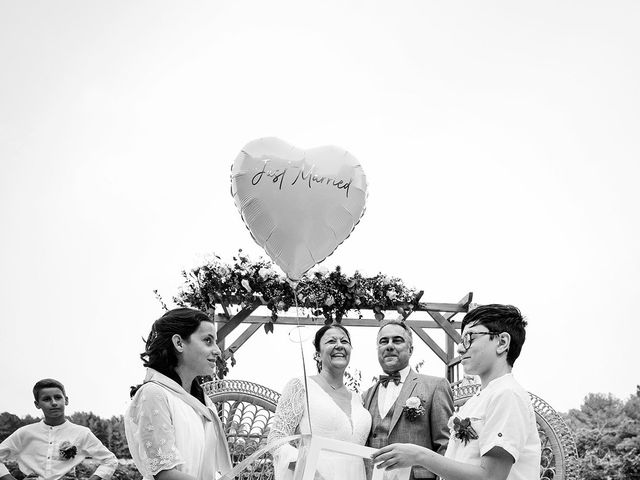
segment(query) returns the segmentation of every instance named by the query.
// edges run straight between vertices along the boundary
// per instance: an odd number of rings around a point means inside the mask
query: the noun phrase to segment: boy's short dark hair
[[[462,332],[468,324],[485,326],[489,331],[502,333],[503,332],[509,333],[511,338],[509,350],[507,354],[507,361],[510,366],[513,366],[515,361],[519,356],[526,337],[525,328],[527,324],[518,308],[511,305],[491,304],[478,307],[468,313],[464,318],[461,325]]]
[[[49,388],[59,388],[62,392],[66,398],[66,394],[65,389],[62,383],[54,379],[49,378],[40,380],[34,385],[33,390],[33,394],[36,402],[39,401],[39,394],[42,389]]]

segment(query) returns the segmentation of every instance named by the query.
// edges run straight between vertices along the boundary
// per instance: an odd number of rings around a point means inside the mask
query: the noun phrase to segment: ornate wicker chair
[[[266,444],[270,423],[275,411],[280,394],[266,387],[251,382],[239,380],[214,380],[203,385],[205,392],[216,405],[221,420],[225,431],[233,464],[237,464]],[[262,455],[248,467],[243,470],[238,478],[256,480],[272,480],[274,476],[273,469],[273,462],[271,454]]]
[[[273,390],[255,383],[239,380],[217,380],[203,384],[204,390],[216,405],[226,433],[232,460],[235,465],[266,444],[270,424],[280,395]],[[540,473],[541,480],[577,480],[576,464],[577,452],[572,434],[558,413],[548,404],[534,394],[530,394],[536,414],[542,449]],[[241,473],[240,479],[265,480],[273,480],[273,463],[271,454],[262,455]],[[454,387],[454,402],[456,407],[463,405],[479,388],[478,384]]]

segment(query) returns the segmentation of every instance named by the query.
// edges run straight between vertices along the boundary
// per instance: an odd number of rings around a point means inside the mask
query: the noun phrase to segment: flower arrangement
[[[73,445],[68,441],[61,442],[59,449],[59,455],[61,459],[65,460],[69,460],[75,457],[77,453],[77,447]]]
[[[324,316],[326,323],[339,323],[348,311],[373,310],[377,321],[384,319],[384,310],[396,310],[404,317],[416,307],[418,296],[415,290],[406,287],[400,279],[381,274],[371,277],[366,277],[356,271],[352,276],[346,276],[338,265],[332,272],[321,268],[304,276],[296,287],[295,293],[285,276],[278,272],[270,261],[265,259],[251,260],[239,250],[231,264],[224,263],[219,256],[214,256],[188,272],[183,270],[184,283],[174,301],[181,306],[188,305],[214,315],[216,304],[220,304],[226,309],[231,303],[243,308],[256,303],[266,305],[271,312],[272,322],[265,324],[266,333],[271,332],[280,312],[284,312],[297,305],[314,316]]]
[[[425,413],[425,409],[422,405],[422,400],[417,397],[409,397],[406,401],[403,407],[403,411],[408,420],[412,422],[414,421]]]
[[[462,419],[456,416],[453,420],[453,428],[455,433],[454,435],[457,439],[461,440],[464,444],[466,446],[470,440],[478,439],[477,433],[471,424],[471,421],[469,417]]]

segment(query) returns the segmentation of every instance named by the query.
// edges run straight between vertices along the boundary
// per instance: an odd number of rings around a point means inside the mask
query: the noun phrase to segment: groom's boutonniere
[[[453,426],[455,434],[455,437],[462,441],[464,444],[466,446],[470,440],[473,440],[478,438],[477,432],[475,430],[471,425],[471,421],[469,417],[462,419],[455,417],[453,420]]]
[[[425,413],[425,410],[422,405],[422,401],[417,397],[409,397],[406,401],[403,407],[403,411],[406,417],[412,422]]]
[[[61,459],[65,460],[69,460],[75,457],[77,453],[77,447],[73,445],[68,441],[64,441],[60,446],[59,451],[59,455]]]

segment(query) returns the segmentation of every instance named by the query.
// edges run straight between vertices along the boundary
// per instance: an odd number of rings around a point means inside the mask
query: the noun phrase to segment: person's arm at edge
[[[20,446],[15,442],[19,442],[19,430],[17,430],[4,440],[0,445],[0,480],[16,480],[14,476],[9,471],[3,462],[8,460],[20,450]]]
[[[505,450],[500,447],[495,447],[481,457],[481,465],[473,465],[456,461],[438,454],[426,448],[411,444],[393,444],[381,449],[372,456],[374,463],[378,464],[376,468],[387,468],[391,470],[402,467],[421,466],[435,474],[448,480],[506,480],[514,462],[514,458]]]
[[[87,433],[85,436],[83,449],[85,453],[93,459],[100,463],[92,475],[89,480],[108,480],[114,473],[118,466],[118,461],[115,455],[103,445],[98,438],[87,428]]]

